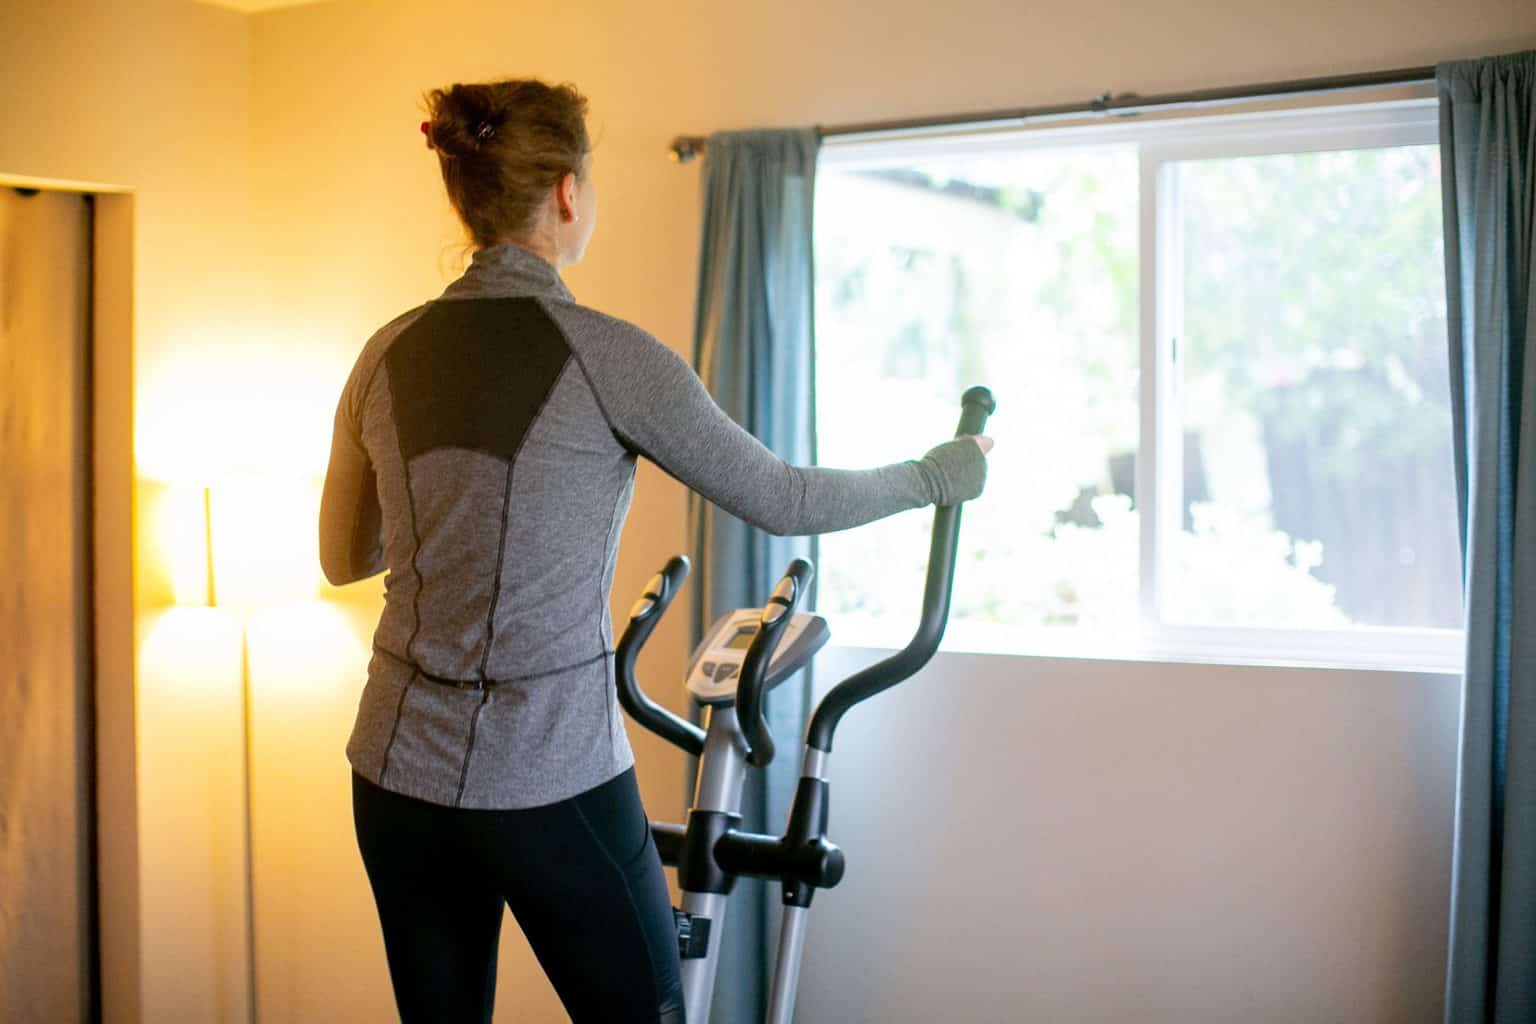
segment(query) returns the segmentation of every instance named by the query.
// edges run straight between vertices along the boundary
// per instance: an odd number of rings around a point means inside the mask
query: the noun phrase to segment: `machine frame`
[[[916,674],[935,654],[948,621],[962,506],[936,508],[921,617],[913,638],[904,649],[838,683],[819,703],[807,729],[799,783],[783,834],[769,835],[741,831],[741,799],[748,768],[767,766],[776,750],[763,708],[769,688],[803,668],[830,636],[823,619],[794,612],[812,580],[813,567],[803,559],[793,561],[756,618],[756,629],[738,671],[708,672],[708,685],[700,684],[704,659],[720,648],[727,629],[734,636],[752,616],[751,610],[737,610],[719,618],[696,653],[689,671],[689,694],[706,709],[703,729],[654,703],[642,691],[634,675],[638,653],[690,571],[687,558],[675,556],[650,582],[633,608],[615,654],[619,702],[639,724],[700,759],[697,786],[685,825],[653,821],[651,829],[663,863],[677,869],[683,907],[675,909],[687,1020],[704,1024],[709,1018],[729,893],[740,876],[774,879],[782,886],[783,915],[766,1016],[767,1024],[791,1024],[809,909],[815,890],[836,886],[845,873],[845,855],[827,838],[830,761],[836,727],[850,708]],[[989,390],[974,386],[964,394],[957,436],[981,434],[996,405]],[[794,636],[781,652],[786,629]]]

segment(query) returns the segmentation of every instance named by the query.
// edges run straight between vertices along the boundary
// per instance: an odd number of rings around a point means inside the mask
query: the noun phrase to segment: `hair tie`
[[[420,130],[426,138],[426,144],[429,149],[433,148],[430,132],[430,121],[423,121],[420,126]]]
[[[493,137],[496,129],[487,120],[479,123],[475,133],[477,139],[483,142]]]

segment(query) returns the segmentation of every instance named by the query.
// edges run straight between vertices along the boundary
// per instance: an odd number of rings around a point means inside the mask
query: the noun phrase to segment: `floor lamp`
[[[242,728],[243,828],[245,895],[245,960],[248,1018],[253,1023],[258,1019],[253,794],[252,680],[250,658],[250,618],[262,611],[310,600],[320,591],[316,545],[319,481],[310,478],[230,478],[197,488],[176,487],[168,523],[171,537],[171,584],[176,606],[218,608],[233,615],[239,622],[240,710]]]

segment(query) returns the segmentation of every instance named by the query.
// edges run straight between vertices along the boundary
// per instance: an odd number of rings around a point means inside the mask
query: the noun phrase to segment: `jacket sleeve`
[[[717,406],[690,365],[649,334],[619,320],[587,325],[591,343],[578,345],[577,358],[618,440],[730,514],[775,535],[819,534],[855,527],[898,512],[932,503],[950,504],[978,494],[985,476],[985,455],[969,440],[946,442],[923,458],[858,471],[791,465],[773,453]]]
[[[319,520],[319,559],[326,578],[335,586],[351,583],[384,571],[381,535],[382,518],[373,467],[364,447],[349,404],[350,386],[343,394],[336,413],[330,455],[322,493]]]

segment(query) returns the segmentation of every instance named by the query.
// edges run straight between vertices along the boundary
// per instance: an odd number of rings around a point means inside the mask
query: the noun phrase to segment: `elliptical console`
[[[688,691],[702,705],[734,703],[747,653],[757,632],[761,609],[739,609],[718,618],[693,654],[686,684]],[[770,659],[764,683],[765,690],[770,690],[808,665],[811,659],[831,638],[827,621],[818,615],[797,613],[784,628],[784,634]]]

